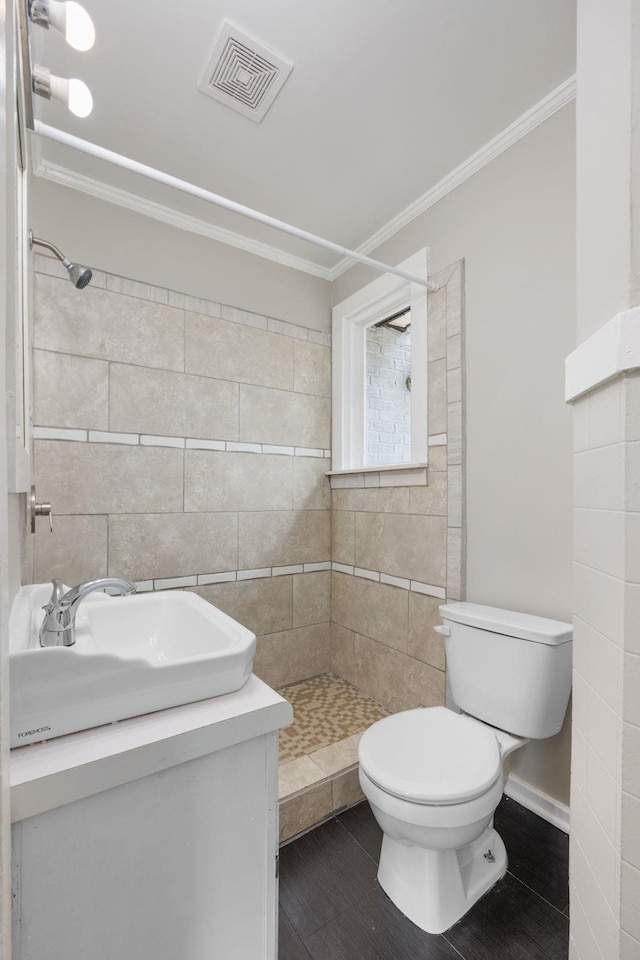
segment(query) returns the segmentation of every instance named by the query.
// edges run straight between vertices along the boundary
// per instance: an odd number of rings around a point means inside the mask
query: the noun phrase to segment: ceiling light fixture
[[[28,11],[30,20],[47,29],[52,27],[60,32],[65,38],[68,44],[78,51],[87,51],[93,47],[95,40],[95,30],[93,22],[90,16],[82,6],[74,0],[28,0]]]
[[[34,93],[47,99],[54,99],[66,104],[71,112],[81,118],[87,117],[93,109],[93,100],[90,90],[84,82],[75,78],[70,79],[62,78],[52,74],[48,68],[34,64],[32,71],[32,88]]]

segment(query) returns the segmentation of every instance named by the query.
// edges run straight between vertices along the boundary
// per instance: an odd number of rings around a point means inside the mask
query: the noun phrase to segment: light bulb
[[[74,78],[69,80],[68,106],[70,111],[77,116],[81,118],[87,117],[92,112],[93,106],[93,100],[92,95],[88,87],[83,81]]]
[[[84,82],[76,78],[68,79],[51,74],[48,79],[50,97],[66,104],[71,112],[81,118],[87,117],[93,109],[93,100],[90,90]],[[41,68],[35,68],[34,76],[40,76],[35,72]],[[37,88],[35,92],[41,92]]]
[[[91,17],[81,5],[73,0],[67,0],[66,26],[65,37],[70,46],[79,51],[86,51],[92,48],[95,42],[95,29]],[[55,4],[57,0],[52,0]]]
[[[91,17],[81,5],[73,0],[31,0],[30,11],[30,18],[44,27],[52,26],[63,35],[70,46],[79,51],[87,51],[93,47],[95,40],[95,30]]]

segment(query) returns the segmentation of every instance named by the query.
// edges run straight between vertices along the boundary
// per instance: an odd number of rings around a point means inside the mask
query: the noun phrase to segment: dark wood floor
[[[462,960],[566,960],[568,953],[568,836],[510,799],[504,797],[495,815],[495,826],[505,843],[509,858],[509,872],[456,925],[442,935],[428,935],[408,920],[383,893],[376,879],[382,834],[365,801],[280,849],[280,960]]]

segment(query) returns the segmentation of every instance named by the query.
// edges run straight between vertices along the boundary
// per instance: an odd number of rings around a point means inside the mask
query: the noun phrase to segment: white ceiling
[[[97,40],[92,52],[81,54],[69,49],[57,33],[31,27],[34,58],[60,75],[84,78],[94,94],[94,112],[85,120],[76,119],[61,105],[36,98],[36,116],[45,122],[354,249],[565,80],[575,71],[575,0],[267,0],[183,0],[179,1],[81,0],[96,24]],[[225,17],[294,64],[293,72],[263,122],[258,125],[199,92],[198,85],[221,22]],[[294,253],[320,265],[331,266],[340,258],[53,143],[41,143],[41,159]]]

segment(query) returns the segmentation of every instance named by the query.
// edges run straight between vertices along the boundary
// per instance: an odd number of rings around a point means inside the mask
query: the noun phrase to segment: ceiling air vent
[[[256,122],[261,122],[292,70],[292,64],[284,60],[265,46],[242,32],[228,21],[224,22],[199,86],[200,91]]]

